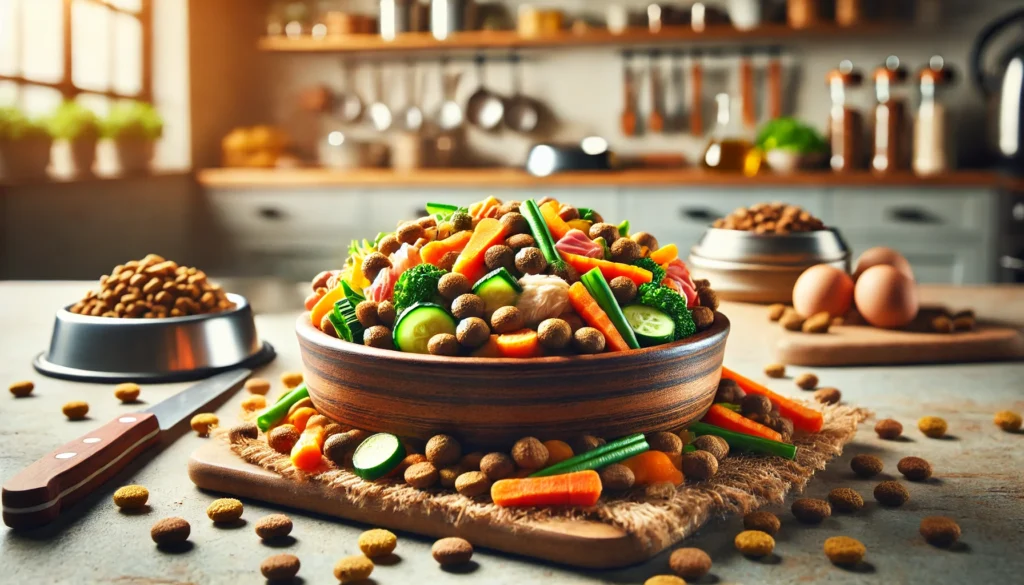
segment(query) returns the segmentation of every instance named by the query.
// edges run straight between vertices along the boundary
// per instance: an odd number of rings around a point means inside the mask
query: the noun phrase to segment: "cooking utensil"
[[[1011,11],[985,27],[976,39],[972,48],[970,62],[972,76],[979,90],[997,105],[988,112],[995,119],[993,125],[997,130],[997,149],[996,154],[999,166],[1015,176],[1024,176],[1024,44],[1019,37],[1020,23],[1024,22],[1024,8]],[[1013,30],[1018,30],[1016,40],[998,56],[996,71],[987,70],[983,62],[1001,33],[1009,32],[1006,38],[1013,38]]]
[[[361,118],[364,108],[364,102],[357,93],[354,73],[344,60],[341,63],[344,86],[341,92],[335,95],[335,109],[336,113],[344,123],[352,123],[356,122]]]
[[[439,67],[440,82],[443,99],[438,111],[437,118],[438,126],[445,131],[451,131],[461,126],[464,121],[464,112],[461,106],[456,100],[456,93],[461,77],[461,72],[445,73],[447,60],[441,60]]]
[[[694,51],[691,61],[691,68],[690,72],[691,76],[691,86],[692,100],[690,106],[690,133],[696,136],[701,136],[704,134],[702,105],[703,95],[703,75],[702,54],[698,51]]]
[[[467,119],[473,124],[485,130],[492,130],[498,127],[504,116],[504,101],[494,93],[486,89],[484,77],[484,71],[485,57],[481,54],[474,58],[479,87],[470,97],[467,103],[466,110]]]
[[[753,66],[750,51],[744,50],[741,53],[739,63],[739,84],[741,103],[741,118],[743,125],[749,129],[755,128],[757,124],[757,119],[755,99],[754,74]]]
[[[599,171],[612,170],[612,155],[607,149],[591,150],[584,149],[580,144],[537,144],[531,148],[527,158],[526,171],[535,176],[548,176],[557,172],[576,171]]]
[[[632,51],[624,51],[622,55],[623,59],[623,77],[624,107],[621,117],[621,129],[624,136],[632,137],[636,135],[638,131],[638,123],[636,89],[634,74],[631,63],[632,59]]]
[[[783,74],[781,56],[781,50],[776,47],[769,49],[769,58],[766,75],[768,87],[767,92],[768,104],[768,108],[769,119],[775,119],[782,116],[783,108],[782,102],[783,98],[782,78]]]
[[[392,126],[393,120],[392,112],[384,101],[383,74],[381,64],[374,65],[374,102],[368,107],[368,113],[372,126],[379,132],[385,132]]]
[[[18,529],[36,528],[56,520],[62,512],[95,490],[148,448],[157,443],[162,432],[170,430],[199,410],[237,388],[252,372],[248,369],[242,368],[225,372],[201,382],[142,411],[120,416],[106,425],[60,447],[23,470],[4,484],[2,489],[3,519],[8,526]]]
[[[245,297],[229,293],[227,298],[236,304],[237,308],[219,313],[160,319],[118,319],[75,314],[64,308],[57,312],[48,351],[37,356],[33,364],[36,370],[47,376],[78,381],[101,382],[158,382],[199,379],[217,372],[241,366],[254,367],[267,363],[276,356],[273,347],[258,340],[251,307]]]
[[[401,115],[401,119],[406,130],[412,132],[418,132],[422,127],[424,119],[423,111],[418,104],[420,96],[419,92],[420,84],[420,76],[418,67],[410,61],[406,65],[406,93],[407,105]]]
[[[648,128],[651,132],[662,133],[665,129],[665,119],[663,97],[664,99],[664,91],[660,63],[660,51],[654,50],[649,53],[649,65],[651,109],[648,120]]]
[[[685,112],[685,103],[686,99],[684,77],[682,60],[683,52],[678,50],[671,53],[670,64],[670,76],[669,85],[673,103],[670,109],[666,105],[666,131],[681,132],[685,130],[687,123]]]
[[[539,123],[539,110],[534,100],[522,93],[522,77],[521,62],[519,54],[513,54],[510,58],[510,68],[512,72],[512,94],[507,103],[505,110],[505,122],[508,127],[518,132],[527,133],[534,131]]]

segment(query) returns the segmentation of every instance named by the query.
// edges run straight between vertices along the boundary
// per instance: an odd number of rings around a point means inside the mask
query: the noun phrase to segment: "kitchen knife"
[[[250,370],[242,368],[219,374],[190,387],[145,410],[120,416],[106,425],[62,446],[23,470],[2,486],[2,515],[5,524],[15,529],[29,529],[42,526],[55,520],[63,510],[85,497],[159,440],[160,433],[170,429],[216,399],[235,389],[251,374]]]

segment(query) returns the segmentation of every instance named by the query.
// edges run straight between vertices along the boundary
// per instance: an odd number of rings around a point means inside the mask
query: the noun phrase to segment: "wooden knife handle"
[[[772,119],[782,116],[782,63],[776,56],[769,61],[767,70],[768,92],[769,106],[768,104],[769,116]]]
[[[133,413],[119,417],[102,427],[62,446],[23,470],[4,484],[2,488],[3,519],[5,524],[15,529],[29,529],[42,526],[56,519],[62,511],[83,498],[123,468],[142,452],[157,441],[160,429],[157,419],[152,413]]]

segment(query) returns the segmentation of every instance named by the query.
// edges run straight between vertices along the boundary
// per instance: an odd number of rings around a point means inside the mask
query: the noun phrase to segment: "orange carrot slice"
[[[569,299],[574,309],[588,326],[595,328],[605,336],[607,349],[611,351],[629,351],[629,346],[606,314],[592,297],[581,282],[576,282],[569,288]]]
[[[344,292],[343,287],[338,286],[325,294],[314,306],[310,314],[310,318],[311,322],[315,327],[319,328],[324,317],[333,310],[335,303],[344,296]]]
[[[823,417],[821,413],[798,402],[780,395],[757,383],[723,366],[721,378],[734,380],[746,393],[757,394],[768,397],[773,403],[777,405],[781,414],[792,421],[795,429],[813,433],[820,432],[823,426]]]
[[[560,217],[559,212],[560,204],[554,201],[550,201],[539,207],[542,215],[555,241],[561,239],[566,233],[572,229],[571,226]]]
[[[499,200],[492,196],[490,196],[483,201],[482,201],[471,204],[469,208],[469,213],[474,219],[493,218],[498,208],[501,204]]]
[[[502,357],[515,358],[527,358],[538,357],[541,353],[537,332],[529,328],[514,332],[498,335],[496,342],[497,348]]]
[[[322,459],[322,448],[325,437],[325,430],[323,426],[319,425],[311,425],[304,430],[295,444],[291,452],[290,457],[292,463],[296,468],[306,472],[315,470],[320,466]]]
[[[620,462],[634,472],[636,485],[645,485],[665,481],[671,482],[675,485],[680,485],[684,479],[682,472],[674,465],[671,459],[666,453],[658,451],[646,451]]]
[[[584,274],[594,268],[598,268],[608,282],[617,277],[624,276],[631,279],[638,285],[651,282],[654,275],[649,271],[637,266],[613,262],[601,259],[597,259],[563,252],[561,254],[564,260],[580,273]]]
[[[314,408],[308,407],[302,407],[297,409],[289,415],[286,422],[293,425],[300,433],[304,431],[308,421],[311,416],[318,414]]]
[[[502,357],[501,351],[497,343],[498,335],[490,335],[489,339],[480,347],[471,353],[471,357],[488,358],[495,358]]]
[[[492,246],[500,243],[504,235],[504,228],[499,220],[491,218],[483,218],[477,225],[469,241],[458,257],[453,267],[453,272],[461,273],[473,283],[485,274],[485,253]]]
[[[659,265],[664,265],[678,258],[678,249],[676,244],[668,244],[656,250],[651,252],[650,257],[653,261]]]
[[[471,230],[465,230],[456,233],[443,240],[431,242],[423,246],[420,251],[420,255],[423,262],[438,265],[443,256],[449,252],[461,252],[469,242],[473,234]]]
[[[714,404],[705,415],[702,420],[709,424],[732,431],[775,441],[782,442],[781,434],[768,427],[750,419],[737,412],[726,408],[719,404]]]
[[[546,465],[551,466],[566,460],[574,456],[572,448],[566,443],[560,440],[551,440],[543,442],[549,453],[549,457]]]
[[[494,503],[500,507],[569,506],[594,506],[600,498],[602,487],[598,473],[592,470],[588,470],[574,473],[535,478],[502,479],[494,483],[491,488],[491,496]]]

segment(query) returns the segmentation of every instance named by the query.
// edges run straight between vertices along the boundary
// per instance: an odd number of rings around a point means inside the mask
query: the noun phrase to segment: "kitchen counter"
[[[835,515],[817,528],[797,525],[786,505],[770,507],[782,518],[783,528],[777,539],[775,563],[752,562],[734,551],[731,542],[742,526],[739,517],[714,521],[684,544],[705,549],[714,560],[713,576],[699,583],[885,582],[894,583],[1015,583],[1024,569],[1024,530],[1024,434],[1007,434],[992,426],[992,413],[1002,409],[1024,411],[1024,363],[817,369],[822,385],[841,388],[845,400],[904,423],[906,441],[881,442],[866,424],[843,455],[809,484],[807,494],[819,498],[838,485],[855,487],[869,503],[854,516]],[[245,525],[236,529],[214,528],[203,513],[215,495],[196,490],[185,474],[189,454],[206,440],[185,432],[175,442],[133,464],[57,524],[25,535],[2,528],[0,563],[8,582],[103,582],[148,584],[263,582],[257,569],[262,558],[287,551],[300,556],[304,583],[333,583],[332,566],[340,558],[358,552],[355,539],[364,527],[288,510],[295,523],[295,543],[282,549],[262,545],[252,530],[255,521],[276,509],[246,501]],[[30,360],[48,344],[53,310],[76,299],[90,285],[83,283],[26,283],[0,282],[0,373],[5,383],[32,378],[37,386],[32,398],[0,397],[0,475],[4,480],[60,444],[137,407],[119,405],[110,386],[80,384],[42,378],[31,369]],[[478,564],[470,574],[442,573],[428,554],[431,540],[400,533],[399,563],[374,569],[374,583],[555,583],[641,583],[652,575],[667,572],[667,553],[634,568],[603,572],[576,571],[481,550],[474,557]],[[280,352],[277,360],[258,374],[275,382],[272,396],[280,392],[279,374],[301,366],[292,328],[301,300],[299,287],[261,281],[228,287],[249,297],[258,312],[258,331]],[[881,509],[870,496],[876,481],[853,479],[847,462],[855,453],[877,453],[885,462],[887,475],[896,475],[896,462],[905,455],[918,455],[932,461],[936,479],[926,484],[907,483],[912,500],[899,510]],[[764,307],[726,304],[723,308],[733,322],[725,363],[764,382],[761,369],[770,359],[771,340],[780,330],[766,320]],[[957,300],[956,306],[973,306],[982,317],[1001,316],[1024,327],[1024,288],[990,287],[957,288],[930,286],[922,289],[925,300]],[[150,525],[164,516],[182,516],[192,523],[191,549],[179,554],[159,553],[149,538]],[[964,546],[949,552],[925,544],[916,530],[922,516],[947,514],[961,522]],[[868,548],[866,568],[856,573],[832,566],[822,554],[822,541],[837,534],[859,538]],[[151,511],[141,515],[119,514],[109,499],[116,487],[135,482],[149,487]],[[915,420],[928,413],[949,420],[949,440],[927,439],[916,430]],[[61,404],[76,398],[91,403],[88,420],[69,423],[60,412]],[[186,385],[144,386],[141,399],[152,405]],[[217,411],[227,425],[235,418],[243,395],[239,392]],[[800,393],[790,380],[772,380],[768,385],[792,395]],[[791,375],[805,370],[791,367]]]

